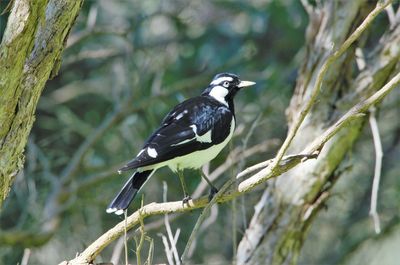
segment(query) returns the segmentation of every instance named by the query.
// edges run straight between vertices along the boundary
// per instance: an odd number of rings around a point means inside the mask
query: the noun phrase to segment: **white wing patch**
[[[148,155],[153,158],[156,158],[158,154],[156,150],[156,149],[149,147],[148,146],[147,151]]]
[[[195,137],[198,142],[204,142],[202,143],[206,142],[210,143],[212,141],[211,138],[211,134],[212,130],[211,129],[206,133],[204,135],[200,136],[197,134],[197,127],[198,126],[194,125],[189,126],[192,127],[194,134],[195,132],[196,137]]]
[[[204,135],[200,136],[197,134],[197,126],[195,125],[190,125],[195,135],[195,137],[190,139],[182,140],[184,141],[174,144],[170,145],[172,146],[176,146],[187,143],[188,142],[195,140],[199,142],[205,143],[209,143],[212,142],[211,135],[212,137],[211,133],[212,133],[211,129],[206,133]]]
[[[143,148],[137,155],[136,157],[139,157],[145,150]]]
[[[227,106],[228,106],[228,104],[225,99],[229,92],[225,87],[220,86],[217,86],[213,87],[209,94],[209,95],[223,104]]]
[[[191,127],[193,131],[196,135],[197,137],[197,126],[195,125],[191,125],[188,127]]]
[[[224,76],[226,77],[221,77],[214,80],[210,83],[212,85],[216,85],[222,83],[224,81],[232,81],[233,79],[234,78],[230,77]]]
[[[188,110],[184,110],[184,111],[178,114],[175,119],[177,120],[181,119],[184,115],[188,113]]]
[[[195,137],[193,138],[184,140],[184,141],[174,144],[171,144],[171,146],[177,146],[183,144],[184,144],[191,141],[195,139]]]

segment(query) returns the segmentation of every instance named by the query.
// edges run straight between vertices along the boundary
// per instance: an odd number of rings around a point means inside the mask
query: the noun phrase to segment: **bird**
[[[106,212],[121,215],[128,207],[138,192],[154,173],[158,169],[165,166],[169,167],[173,172],[178,174],[184,194],[183,203],[187,203],[191,198],[188,194],[183,174],[183,169],[200,169],[201,174],[211,187],[210,198],[218,191],[200,168],[205,164],[215,158],[231,139],[235,128],[235,119],[234,98],[239,90],[256,84],[251,81],[242,81],[236,74],[228,73],[220,73],[215,76],[205,90],[198,96],[185,100],[174,107],[165,117],[158,128],[152,133],[134,159],[118,170],[120,174],[125,171],[133,170],[133,173],[116,196],[109,205]]]

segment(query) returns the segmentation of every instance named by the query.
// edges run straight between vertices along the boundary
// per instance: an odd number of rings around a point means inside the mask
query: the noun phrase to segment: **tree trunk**
[[[271,181],[255,208],[255,212],[247,229],[238,247],[237,256],[237,264],[295,264],[310,224],[323,203],[329,196],[331,187],[340,175],[339,166],[357,139],[363,126],[365,118],[361,118],[352,122],[329,141],[324,147],[316,160],[310,160],[300,165],[276,179]],[[393,29],[387,31],[376,46],[375,50],[366,54],[366,66],[355,71],[355,49],[363,45],[362,40],[356,43],[331,67],[326,76],[318,100],[304,121],[293,142],[289,153],[300,151],[310,142],[316,138],[344,112],[382,86],[394,72],[399,71],[398,63],[400,54],[400,26],[396,25]],[[340,45],[366,15],[373,6],[365,0],[355,1],[324,1],[310,12],[310,21],[306,34],[306,52],[304,62],[300,69],[294,94],[287,112],[289,126],[309,97],[319,70],[324,61],[336,46]]]
[[[35,118],[36,106],[46,81],[57,73],[66,39],[82,5],[83,0],[15,0],[10,14],[5,32],[0,47],[0,168],[0,208],[8,194],[14,179],[23,166],[24,162],[24,149]]]

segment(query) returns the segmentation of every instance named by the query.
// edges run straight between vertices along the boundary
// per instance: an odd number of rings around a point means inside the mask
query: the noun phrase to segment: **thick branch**
[[[388,31],[376,43],[375,51],[365,50],[366,65],[359,73],[353,68],[355,47],[362,48],[363,42],[359,42],[330,67],[323,82],[323,90],[298,131],[290,148],[292,154],[304,150],[305,143],[318,142],[322,145],[314,144],[308,145],[308,151],[316,150],[319,154],[318,159],[299,165],[293,170],[274,180],[272,185],[268,185],[260,199],[249,225],[238,247],[237,264],[295,264],[298,260],[300,252],[310,226],[330,192],[334,184],[339,177],[338,172],[339,166],[360,135],[365,118],[356,119],[352,121],[342,118],[343,124],[339,123],[331,127],[334,122],[339,120],[343,113],[383,87],[393,74],[397,74],[399,53],[398,44],[399,37],[398,28]],[[323,61],[329,52],[325,48],[331,42],[340,43],[358,22],[369,8],[369,1],[346,1],[339,5],[334,5],[330,1],[317,4],[315,16],[310,18],[309,30],[315,35],[306,42],[307,52],[303,65],[299,72],[296,88],[287,112],[290,124],[298,121],[293,119],[303,107],[313,90],[316,78]],[[324,143],[319,140],[332,133],[334,135],[329,142]],[[312,22],[319,18],[323,22],[314,24]],[[324,147],[320,153],[319,146]],[[359,75],[353,79],[354,73]],[[356,118],[359,114],[351,117]]]
[[[378,104],[383,98],[395,88],[399,85],[400,81],[400,73],[398,73],[380,90],[373,95],[371,97],[356,105],[352,108],[344,115],[332,126],[327,129],[323,134],[308,146],[305,149],[302,153],[311,155],[312,154],[319,153],[325,143],[330,139],[351,121],[360,117],[363,117],[364,115],[372,105]],[[246,180],[239,184],[238,190],[240,192],[244,191],[245,192],[253,188],[257,185],[275,176],[272,172],[272,166],[268,166],[268,167],[262,170],[258,173]]]
[[[296,121],[290,128],[288,135],[285,140],[278,152],[276,158],[273,163],[273,168],[277,165],[289,147],[289,146],[292,141],[305,118],[314,104],[321,89],[322,83],[324,79],[326,73],[330,67],[338,58],[342,56],[347,49],[354,43],[369,26],[378,14],[388,6],[392,1],[390,0],[384,3],[378,2],[375,8],[364,20],[361,24],[346,40],[339,48],[339,49],[327,58],[325,62],[320,69],[317,76],[315,84],[312,90],[310,98],[304,106],[300,112]]]
[[[23,165],[24,159],[23,152],[31,129],[35,119],[34,115],[39,98],[47,80],[57,72],[65,41],[82,5],[83,0],[41,0],[33,1],[15,0],[0,48],[0,89],[1,93],[0,100],[0,207],[8,194],[14,178]]]
[[[218,193],[216,201],[220,203],[226,202],[247,192],[269,179],[280,175],[304,161],[315,157],[315,154],[309,153],[308,154],[291,156],[283,159],[272,172],[272,164],[241,183],[237,189],[233,188],[222,194]],[[379,103],[385,96],[399,84],[400,80],[400,72],[379,91],[369,98],[361,103],[356,105],[337,122],[326,131],[336,133],[325,133],[325,138],[320,138],[319,141],[313,143],[305,150],[319,150],[323,145],[327,141],[344,126],[351,120],[358,117],[367,110],[370,105]],[[202,208],[208,205],[208,197],[201,197],[201,198],[189,201],[188,205],[183,205],[181,201],[161,203],[151,203],[141,208],[127,218],[127,226],[129,229],[138,224],[141,218],[143,219],[149,216],[190,211],[198,208]],[[123,220],[113,228],[108,231],[91,244],[88,248],[77,257],[69,262],[65,261],[61,264],[67,264],[71,265],[80,264],[90,264],[101,251],[109,244],[124,233],[125,223]]]

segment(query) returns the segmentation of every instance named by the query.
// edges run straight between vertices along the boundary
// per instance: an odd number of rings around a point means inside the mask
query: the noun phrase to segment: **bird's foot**
[[[208,198],[209,202],[212,200],[216,193],[218,193],[218,189],[214,187],[212,187],[209,194]]]
[[[190,195],[186,194],[185,195],[185,196],[182,200],[183,207],[185,204],[189,205],[189,200],[191,200],[192,199]]]

